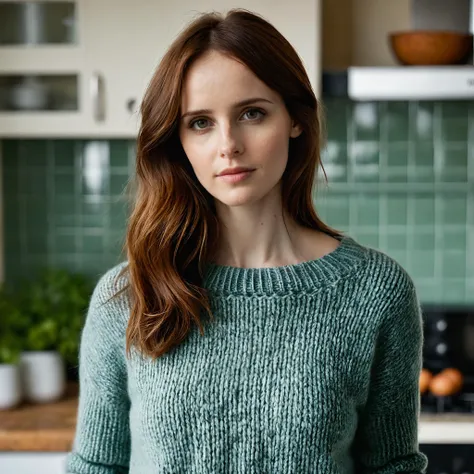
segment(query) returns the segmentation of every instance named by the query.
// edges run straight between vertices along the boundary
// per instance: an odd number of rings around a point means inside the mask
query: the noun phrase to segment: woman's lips
[[[254,170],[247,170],[241,172],[229,174],[221,175],[218,176],[218,178],[226,182],[230,183],[234,183],[239,182],[249,177]]]

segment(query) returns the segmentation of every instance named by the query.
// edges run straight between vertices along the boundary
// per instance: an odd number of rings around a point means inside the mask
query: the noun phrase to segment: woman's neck
[[[276,212],[251,212],[247,209],[239,208],[234,208],[221,214],[220,243],[213,260],[214,264],[245,268],[257,268],[274,267],[295,264],[321,257],[338,247],[338,240],[316,230],[306,228],[295,222],[290,215],[282,211]]]

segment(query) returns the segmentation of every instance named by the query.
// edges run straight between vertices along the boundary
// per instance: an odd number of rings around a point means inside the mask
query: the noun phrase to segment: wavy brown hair
[[[300,225],[336,236],[341,235],[321,221],[313,207],[313,187],[318,169],[322,167],[320,160],[321,136],[320,108],[301,60],[289,42],[270,24],[261,17],[246,10],[234,9],[224,16],[214,12],[201,15],[186,27],[169,48],[154,73],[141,104],[141,123],[137,143],[135,187],[135,202],[129,221],[125,245],[128,263],[121,274],[127,273],[131,310],[126,336],[127,354],[133,345],[142,353],[156,359],[185,339],[193,324],[197,325],[203,335],[202,316],[212,316],[209,299],[202,282],[206,263],[211,261],[219,238],[219,226],[213,198],[198,181],[181,145],[178,133],[183,82],[190,65],[205,52],[215,50],[234,58],[244,64],[269,87],[280,94],[292,119],[299,123],[303,131],[299,137],[290,139],[288,163],[281,182],[282,200],[288,213]]]

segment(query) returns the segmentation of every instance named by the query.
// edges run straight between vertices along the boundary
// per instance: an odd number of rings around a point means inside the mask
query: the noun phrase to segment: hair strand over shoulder
[[[317,172],[322,166],[320,158],[321,138],[321,111],[301,60],[292,46],[273,26],[260,16],[241,9],[235,9],[224,15],[209,13],[199,16],[177,37],[160,62],[150,82],[141,105],[141,124],[137,142],[135,200],[128,224],[125,246],[128,263],[121,274],[127,273],[131,310],[126,334],[127,352],[134,346],[142,353],[154,359],[162,356],[185,339],[194,323],[203,332],[202,316],[212,316],[208,293],[203,286],[204,272],[219,239],[219,225],[213,200],[197,179],[180,143],[178,129],[180,118],[181,92],[186,73],[192,63],[207,51],[216,50],[232,57],[246,65],[257,77],[281,95],[291,117],[301,125],[303,131],[299,137],[290,140],[288,163],[282,179],[282,200],[288,212],[298,224],[336,236],[340,234],[322,222],[313,207],[313,190]]]

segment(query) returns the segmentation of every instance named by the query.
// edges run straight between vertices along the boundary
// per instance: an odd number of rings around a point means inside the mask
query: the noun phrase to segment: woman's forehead
[[[208,108],[215,106],[232,106],[243,100],[255,97],[260,97],[270,100],[275,99],[275,93],[245,65],[229,56],[213,51],[197,59],[188,70],[184,82],[182,92],[182,110]]]

